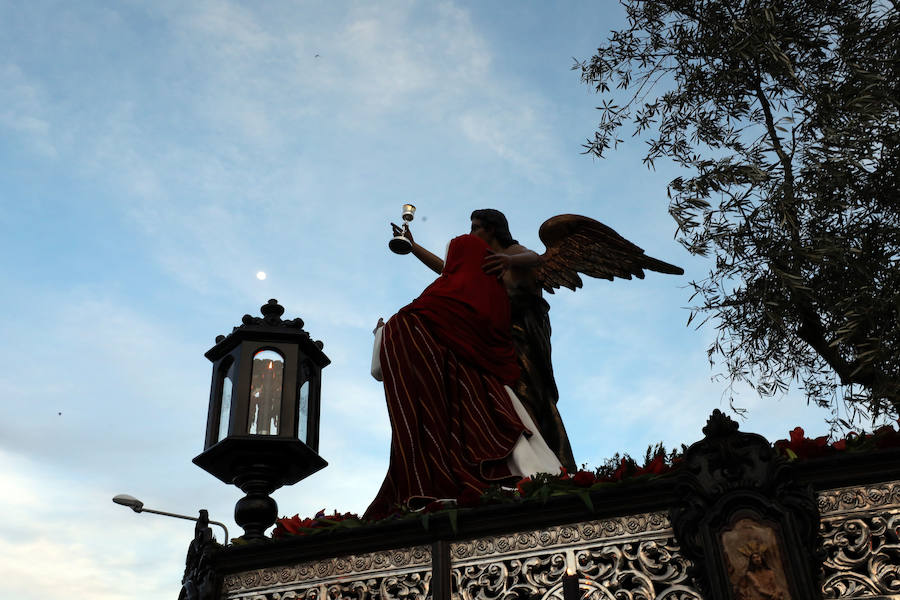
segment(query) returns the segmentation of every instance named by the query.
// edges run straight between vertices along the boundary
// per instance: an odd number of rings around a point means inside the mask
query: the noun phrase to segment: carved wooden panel
[[[347,598],[357,600],[424,600],[428,594],[431,577],[431,551],[429,546],[417,546],[389,551],[352,555],[273,568],[264,568],[226,576],[223,587],[223,598],[231,600],[334,600]]]
[[[562,582],[568,566],[573,566],[579,575],[579,584],[585,600],[699,600],[700,596],[693,590],[687,575],[688,561],[681,556],[666,513],[647,513],[460,542],[451,545],[452,576],[452,595],[461,600],[562,599]]]
[[[883,484],[843,488],[820,493],[818,497],[819,509],[822,515],[820,530],[827,556],[824,563],[823,594],[825,598],[858,598],[863,599],[900,598],[900,487],[900,481]]]

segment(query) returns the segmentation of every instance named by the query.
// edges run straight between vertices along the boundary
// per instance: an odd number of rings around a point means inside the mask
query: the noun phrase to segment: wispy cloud
[[[38,83],[29,78],[18,65],[9,62],[0,65],[0,128],[19,137],[27,149],[49,158],[57,157],[57,150],[52,138],[53,134],[50,121],[48,120],[45,94]]]
[[[111,510],[110,496],[103,494],[90,482],[82,484],[72,480],[61,488],[59,474],[36,463],[0,452],[0,469],[3,473],[5,493],[0,501],[0,508],[6,516],[0,528],[0,573],[5,594],[11,597],[34,598],[58,596],[60,592],[104,600],[120,600],[137,597],[159,597],[172,593],[180,579],[179,566],[164,557],[168,553],[180,554],[184,552],[185,528],[170,522],[149,523],[137,528],[127,513]],[[119,544],[126,531],[131,543],[123,547]]]

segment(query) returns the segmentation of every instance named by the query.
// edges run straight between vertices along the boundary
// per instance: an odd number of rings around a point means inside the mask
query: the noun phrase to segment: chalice
[[[412,244],[408,238],[402,232],[394,236],[389,242],[389,247],[392,252],[402,255],[412,252]],[[411,204],[403,204],[402,218],[406,230],[408,230],[408,224],[413,220],[416,207]]]

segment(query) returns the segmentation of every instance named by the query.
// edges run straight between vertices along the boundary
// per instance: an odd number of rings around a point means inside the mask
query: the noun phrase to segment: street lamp
[[[204,355],[213,363],[213,370],[204,451],[192,461],[225,483],[237,485],[247,495],[235,505],[235,520],[245,531],[243,539],[248,541],[264,539],[264,532],[277,519],[277,504],[269,495],[283,485],[291,485],[327,466],[327,462],[318,455],[321,370],[331,362],[322,351],[322,342],[312,340],[303,327],[302,319],[281,320],[284,309],[273,299],[261,307],[262,318],[244,314],[242,325],[235,327],[230,335],[216,337],[216,345]]]
[[[112,500],[114,503],[129,507],[136,513],[146,512],[171,517],[194,521],[195,522],[200,521],[200,518],[183,515],[162,511],[152,509],[144,508],[143,502],[132,496],[125,494],[118,494]],[[209,520],[208,523],[218,525],[224,529],[224,546],[229,543],[229,537],[227,528],[223,523]]]

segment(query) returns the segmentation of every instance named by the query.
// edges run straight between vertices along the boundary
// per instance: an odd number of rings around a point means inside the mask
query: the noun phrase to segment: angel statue
[[[579,274],[605,279],[644,277],[644,270],[677,275],[683,274],[683,269],[646,255],[642,249],[622,237],[609,227],[587,217],[569,214],[552,217],[539,228],[539,236],[547,250],[541,255],[521,245],[511,236],[506,215],[495,209],[479,209],[471,213],[471,233],[488,243],[488,253],[482,264],[483,271],[500,279],[510,300],[512,339],[520,375],[511,387],[537,427],[541,436],[562,465],[572,472],[577,468],[568,437],[557,407],[559,395],[552,368],[550,335],[549,306],[542,296],[542,291],[552,294],[557,288],[564,287],[574,290],[583,286]],[[443,273],[445,261],[416,243],[406,223],[402,228],[392,223],[394,235],[404,235],[412,244],[412,254],[437,274]]]

